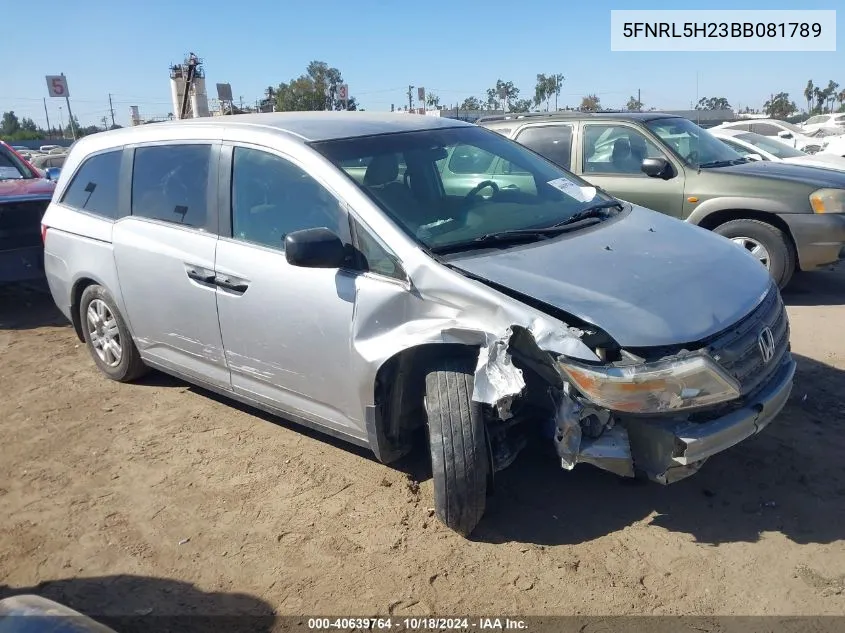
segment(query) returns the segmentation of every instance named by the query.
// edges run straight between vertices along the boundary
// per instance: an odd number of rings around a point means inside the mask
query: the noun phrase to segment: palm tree
[[[839,88],[839,84],[831,79],[825,92],[827,93],[828,110],[831,112],[833,111],[833,104],[837,97],[837,89]]]
[[[840,110],[842,110],[845,106],[845,90],[841,90],[843,91],[839,92],[836,98],[840,106]]]
[[[812,80],[808,80],[808,81],[804,91],[804,95],[807,101],[808,106],[807,108],[808,114],[812,114],[812,102],[814,94],[815,87]]]

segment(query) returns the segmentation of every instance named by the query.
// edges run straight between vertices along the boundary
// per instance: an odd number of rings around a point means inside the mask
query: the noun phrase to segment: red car
[[[0,283],[39,279],[43,277],[43,248],[40,225],[41,219],[52,197],[56,182],[41,176],[39,172],[5,142],[0,141]],[[57,172],[51,170],[51,177],[55,179]]]

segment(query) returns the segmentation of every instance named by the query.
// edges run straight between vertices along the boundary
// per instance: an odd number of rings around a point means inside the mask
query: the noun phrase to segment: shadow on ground
[[[168,579],[129,575],[115,575],[89,578],[72,578],[43,582],[36,586],[16,588],[0,585],[0,599],[22,594],[35,594],[62,604],[112,628],[119,633],[166,631],[185,633],[215,631],[271,631],[276,618],[271,606],[259,598],[245,594],[202,591],[192,584]]]
[[[785,303],[790,306],[838,306],[845,305],[845,264],[841,263],[839,265],[822,270],[805,273],[797,273],[787,287],[781,292]]]
[[[70,326],[69,322],[57,308],[49,292],[46,282],[41,283],[13,284],[0,284],[0,330],[24,330],[47,326]]]

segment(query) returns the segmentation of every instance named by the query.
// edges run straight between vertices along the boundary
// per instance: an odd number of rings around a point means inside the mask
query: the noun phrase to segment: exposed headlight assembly
[[[818,214],[845,213],[845,189],[824,188],[814,191],[809,197],[811,206],[814,212]]]
[[[558,358],[559,367],[572,384],[595,404],[613,411],[642,414],[670,412],[702,407],[736,399],[740,394],[739,385],[706,354],[695,354],[682,359],[661,361],[629,366],[590,366],[562,356]]]

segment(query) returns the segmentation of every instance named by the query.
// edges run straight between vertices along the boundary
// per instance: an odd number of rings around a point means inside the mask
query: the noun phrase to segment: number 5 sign
[[[65,75],[59,75],[57,76],[46,76],[49,97],[69,97],[69,92]]]

